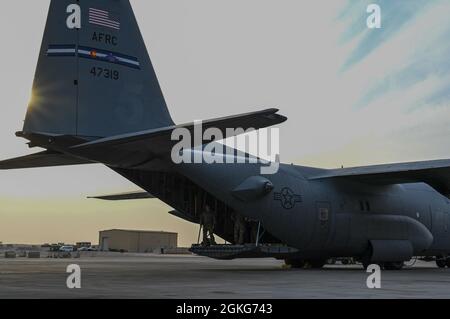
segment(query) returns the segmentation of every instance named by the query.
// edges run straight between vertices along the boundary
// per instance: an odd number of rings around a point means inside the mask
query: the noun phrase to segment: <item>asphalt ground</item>
[[[227,299],[244,298],[423,298],[450,298],[450,269],[438,269],[433,262],[428,263],[419,261],[415,266],[399,271],[381,271],[381,289],[368,289],[366,282],[369,275],[358,265],[345,266],[341,265],[327,266],[322,270],[300,269],[290,269],[283,266],[284,262],[271,259],[246,259],[223,261],[188,255],[158,255],[127,256],[85,257],[70,259],[56,259],[48,258],[34,259],[22,258],[10,259],[0,258],[0,298],[190,298],[223,298]],[[81,270],[81,289],[69,289],[66,283],[69,275],[66,271],[69,264],[78,264]]]

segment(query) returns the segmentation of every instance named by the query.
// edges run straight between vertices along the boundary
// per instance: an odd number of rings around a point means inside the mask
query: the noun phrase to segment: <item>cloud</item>
[[[322,113],[309,121],[327,128],[318,133],[313,127],[315,147],[306,148],[300,162],[312,165],[340,166],[363,165],[393,161],[404,161],[448,157],[450,145],[449,123],[450,99],[450,44],[448,40],[450,33],[450,22],[448,18],[450,3],[446,1],[425,2],[421,1],[394,1],[386,2],[378,1],[382,8],[383,30],[368,30],[364,22],[367,16],[365,8],[369,1],[351,1],[342,6],[337,12],[335,23],[342,31],[338,37],[335,52],[347,52],[342,58],[336,74],[328,74],[323,91],[327,92],[326,96],[317,97],[317,101],[330,101],[327,108],[320,109]]]
[[[366,24],[368,15],[364,14],[368,5],[375,2],[371,0],[366,0],[362,1],[349,1],[339,16],[339,19],[346,21],[348,24],[348,28],[343,34],[341,39],[344,43],[359,35],[363,35],[359,44],[348,58],[343,66],[343,71],[360,62],[382,44],[387,41],[396,34],[401,31],[413,20],[427,9],[434,2],[419,0],[400,1],[384,0],[375,1],[382,8],[382,28],[375,31],[367,29]]]

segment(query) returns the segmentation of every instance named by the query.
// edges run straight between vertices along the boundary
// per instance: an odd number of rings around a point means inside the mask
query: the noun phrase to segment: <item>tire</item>
[[[366,270],[367,270],[370,265],[374,264],[379,266],[381,270],[385,269],[385,264],[380,262],[373,262],[365,260],[363,262],[362,260],[362,265],[365,271]]]
[[[401,270],[404,266],[404,262],[387,262],[385,263],[384,264],[384,269],[387,270]]]
[[[312,261],[308,261],[308,263],[310,266],[310,268],[315,269],[319,269],[323,268],[323,267],[326,263],[326,261],[322,260],[310,260]]]
[[[365,271],[366,269],[367,271],[368,267],[372,264],[370,261],[362,261],[362,265]]]
[[[349,260],[347,259],[343,259],[342,262],[343,265],[348,265],[349,264]]]
[[[327,260],[327,264],[331,265],[335,265],[336,263],[336,259],[332,258]]]
[[[362,263],[364,270],[368,270],[367,269],[373,262],[371,261],[373,253],[373,248],[371,244],[370,242],[363,256],[361,256],[360,261]]]
[[[438,258],[436,260],[436,265],[440,268],[445,268],[447,265],[447,261],[446,259]]]
[[[300,268],[304,268],[305,266],[305,261],[300,259],[286,259],[285,262],[285,264],[291,266],[291,268],[295,268],[299,269]]]

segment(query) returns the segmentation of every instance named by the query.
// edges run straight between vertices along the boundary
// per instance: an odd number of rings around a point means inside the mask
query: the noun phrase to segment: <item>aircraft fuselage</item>
[[[253,165],[237,165],[220,167],[216,165],[193,165],[180,166],[178,171],[205,189],[213,196],[226,203],[236,211],[250,219],[261,222],[265,229],[284,243],[299,250],[305,258],[322,259],[331,257],[354,256],[363,256],[373,249],[383,256],[402,255],[408,256],[447,255],[450,251],[450,200],[426,184],[422,183],[385,185],[374,185],[341,179],[325,180],[308,180],[309,175],[319,169],[283,164],[277,174],[263,176],[274,186],[272,191],[257,198],[244,199],[236,197],[232,191],[247,179],[258,175],[258,168]]]

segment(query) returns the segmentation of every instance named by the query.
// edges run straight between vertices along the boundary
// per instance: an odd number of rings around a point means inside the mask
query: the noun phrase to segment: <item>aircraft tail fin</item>
[[[174,125],[172,121],[153,67],[142,37],[129,0],[52,0],[50,6],[33,86],[33,95],[27,112],[23,133],[41,132],[56,134],[92,137],[104,137]]]

